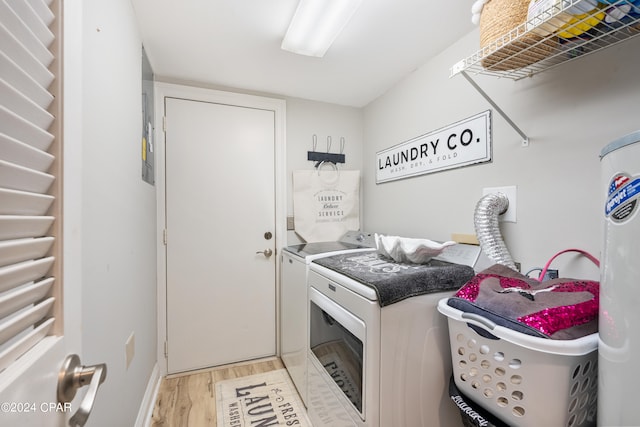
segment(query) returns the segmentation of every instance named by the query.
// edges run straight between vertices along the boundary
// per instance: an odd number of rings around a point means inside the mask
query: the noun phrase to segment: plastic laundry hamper
[[[555,426],[579,427],[595,425],[597,406],[597,353],[598,337],[596,333],[572,340],[555,340],[530,336],[498,325],[477,314],[463,312],[448,305],[446,298],[439,301],[438,310],[448,318],[449,331],[454,381],[459,390],[474,402],[509,425],[526,427]]]

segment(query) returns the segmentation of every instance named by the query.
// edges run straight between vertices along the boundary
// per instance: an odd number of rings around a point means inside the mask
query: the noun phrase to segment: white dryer
[[[308,337],[308,288],[307,281],[308,267],[313,260],[327,256],[344,253],[375,251],[375,243],[373,234],[357,231],[348,231],[339,241],[321,242],[315,242],[293,245],[283,248],[281,260],[280,319],[281,357],[285,366],[295,385],[304,404],[307,405],[307,359]]]
[[[487,261],[478,247],[460,244],[445,250],[439,259],[424,265],[395,263],[375,252],[334,255],[313,260],[308,273],[309,293],[308,406],[308,413],[314,427],[380,427],[393,426],[432,427],[457,425],[460,420],[459,412],[450,401],[447,390],[451,367],[447,321],[436,309],[438,300],[450,295],[475,274],[474,267],[478,268]]]

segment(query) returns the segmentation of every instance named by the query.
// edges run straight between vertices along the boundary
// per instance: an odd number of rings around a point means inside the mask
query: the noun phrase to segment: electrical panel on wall
[[[141,148],[142,160],[141,171],[142,179],[153,186],[155,182],[154,167],[154,122],[154,108],[153,85],[153,73],[144,48],[142,48],[142,127]]]

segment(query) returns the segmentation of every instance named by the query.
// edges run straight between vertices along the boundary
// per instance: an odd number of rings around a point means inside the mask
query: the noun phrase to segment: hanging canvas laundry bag
[[[293,199],[295,232],[307,242],[336,241],[350,230],[358,230],[360,226],[359,215],[359,199],[360,171],[339,170],[335,166],[332,171],[321,166],[316,170],[301,170],[293,172]]]

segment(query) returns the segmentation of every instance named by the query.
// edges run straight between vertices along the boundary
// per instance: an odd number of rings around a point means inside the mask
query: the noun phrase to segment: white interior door
[[[174,373],[272,355],[276,354],[276,299],[275,248],[274,111],[166,97],[165,101],[166,213],[167,246],[166,251],[168,373]]]

